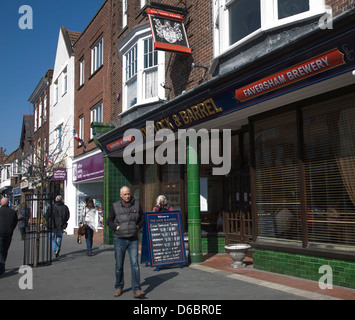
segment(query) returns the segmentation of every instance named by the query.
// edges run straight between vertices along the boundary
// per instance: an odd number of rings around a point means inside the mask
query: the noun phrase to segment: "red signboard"
[[[236,98],[242,102],[252,99],[270,92],[292,84],[299,81],[339,66],[345,63],[343,54],[337,49],[333,49],[333,50],[308,60],[300,64],[299,64],[268,77],[260,80],[236,90]]]
[[[111,152],[119,149],[123,147],[128,145],[134,141],[134,137],[132,136],[126,136],[128,137],[124,137],[124,138],[114,142],[108,145],[107,144],[107,149]]]
[[[180,15],[159,10],[151,9],[147,9],[147,12],[149,19],[153,37],[154,47],[155,50],[160,50],[169,51],[186,54],[191,54],[191,50],[189,46],[183,22],[183,17]]]

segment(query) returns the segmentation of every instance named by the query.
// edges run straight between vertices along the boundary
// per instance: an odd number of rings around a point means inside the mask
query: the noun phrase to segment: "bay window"
[[[123,112],[135,106],[157,102],[165,99],[165,92],[163,87],[158,85],[165,82],[165,76],[164,67],[165,63],[164,52],[154,50],[153,41],[149,25],[142,25],[131,31],[131,36],[128,36],[126,41],[118,45],[118,50],[122,56],[123,66]]]

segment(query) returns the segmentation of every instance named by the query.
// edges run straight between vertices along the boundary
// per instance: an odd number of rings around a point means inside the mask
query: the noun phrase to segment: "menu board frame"
[[[181,269],[187,261],[181,219],[181,214],[179,210],[175,210],[173,211],[145,212],[145,222],[143,228],[141,255],[141,263],[148,263],[149,261],[151,267],[156,267],[159,272],[159,267],[168,265],[179,264]],[[171,222],[175,222],[172,230],[164,230],[166,233],[165,239],[169,239],[171,242],[169,246],[162,246],[161,250],[157,249],[155,239],[159,242],[165,237],[162,234],[160,238],[156,238],[157,234],[160,233],[163,228],[171,228]],[[181,253],[177,259],[157,259],[157,254],[163,254],[162,251],[166,254],[171,254],[173,249],[177,247],[180,251],[181,248]],[[157,223],[161,230],[156,231]],[[163,243],[167,244],[165,240]],[[170,246],[172,242],[173,246]]]

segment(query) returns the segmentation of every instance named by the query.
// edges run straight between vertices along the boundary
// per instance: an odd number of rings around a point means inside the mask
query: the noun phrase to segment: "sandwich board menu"
[[[179,264],[181,268],[187,261],[182,228],[180,211],[169,211],[165,212],[159,211],[161,212],[145,212],[145,222],[143,228],[143,232],[141,254],[141,263],[150,263],[151,267],[156,267],[158,272],[160,266]]]

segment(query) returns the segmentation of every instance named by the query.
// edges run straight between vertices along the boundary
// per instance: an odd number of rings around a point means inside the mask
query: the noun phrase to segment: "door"
[[[249,161],[249,135],[247,131],[243,131],[238,133],[234,140],[234,144],[232,147],[237,154],[232,155],[232,161],[236,161],[232,165],[232,169],[230,175],[226,179],[225,201],[226,205],[223,212],[224,230],[226,237],[226,244],[237,243],[248,243],[252,241],[252,225],[251,202],[250,168]]]

